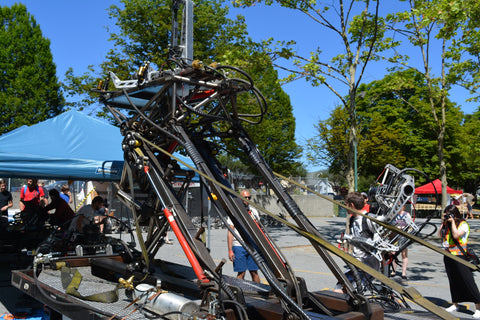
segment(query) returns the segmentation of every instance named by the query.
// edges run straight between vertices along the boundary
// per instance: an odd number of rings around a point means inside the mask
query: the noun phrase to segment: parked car
[[[62,186],[69,183],[65,180],[60,180],[62,181],[56,181],[47,185],[44,186],[44,191],[47,195],[51,189],[56,189],[59,191],[61,191]],[[85,181],[74,181],[70,186],[70,192],[75,193],[77,193],[81,191],[84,186]]]
[[[16,187],[11,187],[10,193],[11,192],[20,192],[20,191],[23,186],[14,186]]]

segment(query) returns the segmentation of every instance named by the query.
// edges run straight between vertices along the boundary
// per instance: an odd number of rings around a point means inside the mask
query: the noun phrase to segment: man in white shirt
[[[75,217],[72,221],[70,225],[69,230],[75,232],[82,233],[85,226],[90,224],[92,220],[95,224],[100,224],[105,216],[105,208],[103,207],[104,201],[102,197],[96,196],[92,201],[92,203],[84,206],[79,209],[76,213]],[[100,225],[100,231],[102,231],[103,225]]]
[[[233,263],[234,271],[237,272],[237,278],[243,279],[245,278],[246,270],[249,270],[253,281],[259,283],[260,279],[258,273],[258,267],[253,259],[243,247],[237,239],[238,236],[241,240],[242,239],[240,235],[237,230],[235,230],[234,226],[229,217],[227,222],[234,231],[235,232],[235,236],[228,230],[227,240],[229,253],[228,252],[229,258]],[[254,220],[259,221],[260,218],[258,212],[255,208],[251,208],[244,200],[243,204],[244,203],[250,215]],[[251,195],[247,190],[243,190],[240,194],[249,201],[251,199]]]

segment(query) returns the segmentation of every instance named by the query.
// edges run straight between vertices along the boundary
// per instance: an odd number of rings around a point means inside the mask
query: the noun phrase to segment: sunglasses
[[[251,199],[251,196],[245,197],[248,201],[249,200]]]

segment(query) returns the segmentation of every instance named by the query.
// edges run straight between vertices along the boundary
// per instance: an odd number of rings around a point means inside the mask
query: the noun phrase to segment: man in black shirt
[[[6,228],[8,225],[8,208],[11,208],[13,205],[13,200],[12,195],[6,188],[7,185],[5,181],[6,180],[0,179],[0,228]]]

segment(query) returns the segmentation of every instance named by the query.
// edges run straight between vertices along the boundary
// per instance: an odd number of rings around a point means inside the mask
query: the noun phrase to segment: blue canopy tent
[[[16,178],[40,178],[74,180],[98,180],[107,181],[120,180],[123,166],[123,152],[121,148],[122,137],[118,128],[88,116],[76,111],[68,111],[60,115],[34,125],[21,127],[0,137],[0,176]]]
[[[8,133],[0,136],[0,177],[9,178],[33,178],[63,180],[81,180],[114,181],[120,180],[124,163],[121,145],[123,138],[118,128],[102,121],[88,116],[77,111],[68,111],[55,117],[31,126],[23,126]],[[189,164],[193,163],[188,158],[177,155]],[[186,168],[181,163],[181,168]]]

